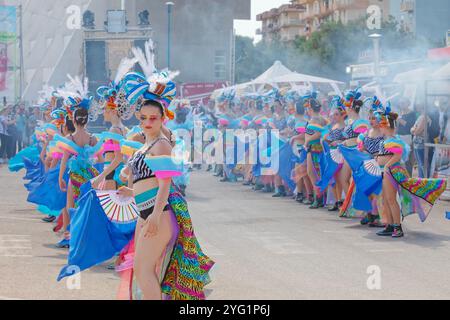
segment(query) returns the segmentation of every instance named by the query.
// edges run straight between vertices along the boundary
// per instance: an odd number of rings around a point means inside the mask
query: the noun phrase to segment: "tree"
[[[276,39],[270,42],[261,41],[255,45],[252,38],[237,36],[236,41],[236,83],[246,82],[255,78],[272,65],[277,59],[289,68],[298,72],[341,80],[347,80],[345,70],[348,65],[358,63],[359,57],[362,51],[372,50],[372,42],[368,36],[372,32],[366,28],[366,20],[364,19],[352,21],[345,25],[339,22],[329,22],[322,24],[320,30],[312,33],[310,37],[299,37],[293,42],[282,42]],[[437,45],[428,42],[425,38],[415,38],[412,34],[402,31],[395,19],[391,17],[383,22],[382,28],[378,33],[383,35],[381,44],[382,50],[382,60],[387,61],[394,61],[424,58],[428,49]]]

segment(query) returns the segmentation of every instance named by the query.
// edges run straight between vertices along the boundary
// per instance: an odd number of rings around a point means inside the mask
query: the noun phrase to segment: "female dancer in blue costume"
[[[307,151],[305,147],[306,138],[305,136],[308,123],[305,117],[305,111],[304,102],[300,100],[296,102],[295,127],[296,135],[291,138],[291,143],[294,149],[294,154],[296,154],[296,166],[294,170],[294,180],[297,185],[297,190],[296,201],[308,205],[313,204],[313,187],[307,172]]]
[[[348,148],[357,150],[357,139],[359,134],[367,132],[369,124],[366,120],[360,119],[360,111],[364,104],[361,99],[361,94],[358,90],[349,91],[341,102],[346,108],[348,117],[347,124],[343,132],[344,142],[343,140],[342,146]],[[345,204],[341,208],[340,217],[345,218],[351,217],[356,214],[353,209],[349,207],[349,202],[352,196],[354,188],[354,183],[351,178],[351,169],[347,161],[344,161],[342,171],[339,179],[342,189],[346,194],[346,199]]]
[[[41,185],[31,192],[28,198],[29,201],[40,206],[39,211],[44,210],[44,213],[50,213],[50,215],[42,220],[45,222],[52,222],[59,216],[61,211],[65,211],[66,197],[67,197],[66,193],[59,190],[59,169],[60,162],[63,156],[63,151],[58,148],[57,143],[54,139],[56,132],[50,132],[49,137],[51,140],[47,149],[47,157],[51,162],[49,168]],[[55,119],[53,123],[58,127],[59,132],[63,137],[75,132],[75,129],[72,122],[66,116],[64,110],[58,109],[52,112],[52,115]],[[58,222],[58,226],[54,228],[55,232],[59,231],[59,225],[62,226],[62,215]],[[57,192],[49,192],[49,190],[53,190],[55,187]]]
[[[383,200],[382,217],[386,224],[386,228],[376,234],[380,236],[389,236],[395,238],[402,238],[404,234],[401,223],[401,218],[409,215],[415,213],[419,214],[421,221],[425,221],[432,207],[437,200],[446,188],[446,180],[442,179],[432,179],[410,178],[406,169],[403,161],[407,159],[409,150],[405,144],[395,133],[397,126],[397,122],[398,115],[390,111],[389,105],[379,116],[381,117],[380,126],[385,139],[381,146],[376,160],[383,171],[383,185],[382,196]],[[399,194],[401,201],[400,206],[397,200],[397,194]]]
[[[369,154],[372,158],[376,158],[380,149],[380,145],[384,142],[384,138],[380,128],[379,122],[376,113],[379,107],[379,101],[375,96],[373,107],[370,111],[369,114],[370,130],[365,134],[361,134],[358,138],[358,150],[365,153]],[[361,221],[361,225],[368,225],[371,227],[386,227],[381,222],[380,216],[378,212],[379,208],[376,204],[374,206],[374,203],[379,201],[372,201],[372,211],[367,213],[367,214]],[[357,181],[354,182],[358,185]],[[379,197],[373,195],[377,198]]]
[[[305,106],[309,116],[310,120],[307,126],[306,131],[305,146],[307,150],[307,169],[310,180],[314,187],[314,202],[310,207],[310,209],[316,209],[324,207],[324,196],[318,187],[315,187],[321,177],[320,166],[321,159],[323,155],[323,148],[321,144],[321,139],[324,128],[327,124],[327,122],[320,114],[322,108],[317,99],[317,95],[314,93],[304,98]]]
[[[344,188],[346,176],[342,169],[344,160],[337,146],[345,140],[343,133],[346,126],[345,121],[347,114],[344,106],[339,104],[333,105],[330,116],[332,127],[328,133],[322,139],[325,152],[324,153],[325,165],[323,169],[323,173],[321,179],[318,183],[318,185],[323,193],[330,183],[335,183],[332,189],[335,201],[334,206],[330,207],[328,211],[332,212],[334,211],[338,211],[343,202],[342,199],[342,195]]]
[[[68,100],[74,110],[73,115],[73,122],[75,126],[75,133],[68,136],[67,138],[59,137],[60,148],[64,149],[64,154],[61,162],[59,178],[59,185],[61,190],[67,192],[67,212],[63,212],[63,222],[64,240],[59,244],[62,246],[68,246],[70,235],[68,229],[70,222],[69,209],[77,207],[77,201],[80,195],[80,189],[83,184],[96,177],[99,173],[94,164],[93,158],[96,157],[99,163],[103,163],[103,157],[98,154],[94,154],[94,147],[98,142],[96,138],[88,132],[86,128],[89,118],[89,110],[92,99],[88,97],[87,79],[83,85],[77,76],[76,78],[71,80],[76,88],[76,92],[69,93]],[[69,184],[67,185],[63,178],[67,167],[69,168]]]
[[[275,128],[279,131],[281,141],[280,142],[280,150],[284,141],[288,141],[290,133],[291,132],[288,126],[288,116],[286,112],[285,108],[283,104],[283,100],[281,98],[275,101],[273,124]],[[289,195],[286,189],[287,185],[280,176],[279,174],[275,174],[274,179],[275,186],[276,192],[272,197],[285,197]],[[295,190],[290,190],[291,194]],[[291,161],[288,158],[287,161]],[[282,165],[282,163],[279,164]]]

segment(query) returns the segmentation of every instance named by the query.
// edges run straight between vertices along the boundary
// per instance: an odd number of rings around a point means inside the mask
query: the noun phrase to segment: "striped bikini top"
[[[382,137],[370,138],[372,137],[365,137],[363,143],[365,150],[372,155],[375,155],[379,153],[380,149],[380,145],[382,145],[384,140],[384,138]]]
[[[393,152],[386,149],[385,146],[384,140],[383,143],[380,143],[378,155],[381,156],[390,156],[395,154]]]
[[[137,152],[129,159],[128,165],[131,169],[133,176],[133,182],[136,183],[140,181],[156,177],[156,176],[146,163],[145,160],[148,153],[159,141],[164,140],[168,141],[170,143],[167,139],[163,138],[159,138],[148,147],[145,152]]]
[[[345,140],[353,139],[358,137],[359,135],[359,133],[355,132],[353,128],[353,125],[349,125],[345,127],[343,131],[343,136]]]
[[[343,135],[343,128],[339,128],[337,129],[331,130],[328,135],[328,141],[332,142],[336,141],[340,141],[345,140],[344,136]]]

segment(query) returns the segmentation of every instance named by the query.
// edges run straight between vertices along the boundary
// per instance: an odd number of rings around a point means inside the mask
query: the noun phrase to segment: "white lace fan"
[[[132,222],[137,221],[139,214],[138,209],[133,198],[127,198],[121,197],[117,195],[116,191],[101,191],[97,190],[96,192],[99,199],[101,205],[105,213],[110,220],[111,221],[116,223],[123,224]]]

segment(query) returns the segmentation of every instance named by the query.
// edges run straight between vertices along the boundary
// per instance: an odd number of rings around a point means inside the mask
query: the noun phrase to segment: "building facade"
[[[313,32],[320,30],[322,24],[330,21],[341,22],[345,24],[351,21],[359,19],[367,15],[367,8],[371,5],[376,5],[380,7],[383,17],[388,19],[391,9],[390,4],[392,0],[292,0],[290,5],[281,6],[280,8],[271,10],[258,15],[258,19],[263,25],[259,32],[263,37],[263,39],[269,41],[275,38],[287,41],[295,40],[296,37],[306,36],[307,37]],[[289,13],[294,17],[290,18],[286,18],[286,14],[287,8],[296,8],[295,13]]]
[[[106,83],[115,72],[121,57],[127,54],[132,46],[142,46],[147,39],[152,38],[156,46],[156,54],[157,66],[162,69],[168,67],[168,8],[165,0],[6,0],[0,1],[0,5],[22,6],[24,81],[23,100],[31,102],[44,84],[57,86],[65,82],[67,74],[86,74],[92,82],[92,87]],[[200,82],[205,83],[231,81],[233,62],[233,19],[250,19],[250,0],[172,0],[173,4],[171,16],[171,70],[180,70],[179,82]],[[105,30],[120,20],[120,15],[108,15],[109,10],[117,11],[126,10],[126,33]]]
[[[262,21],[262,28],[257,30],[257,34],[262,36],[265,41],[272,41],[276,39],[283,41],[293,41],[297,36],[301,34],[304,28],[304,24],[301,19],[301,15],[305,10],[305,6],[298,4],[292,3],[284,5],[261,14],[257,15],[257,21]]]
[[[406,31],[411,32],[418,36],[426,38],[434,42],[440,42],[444,41],[446,34],[450,29],[450,1],[446,0],[435,0],[431,1],[421,0],[402,0],[400,3],[400,15],[402,24],[402,28]]]

